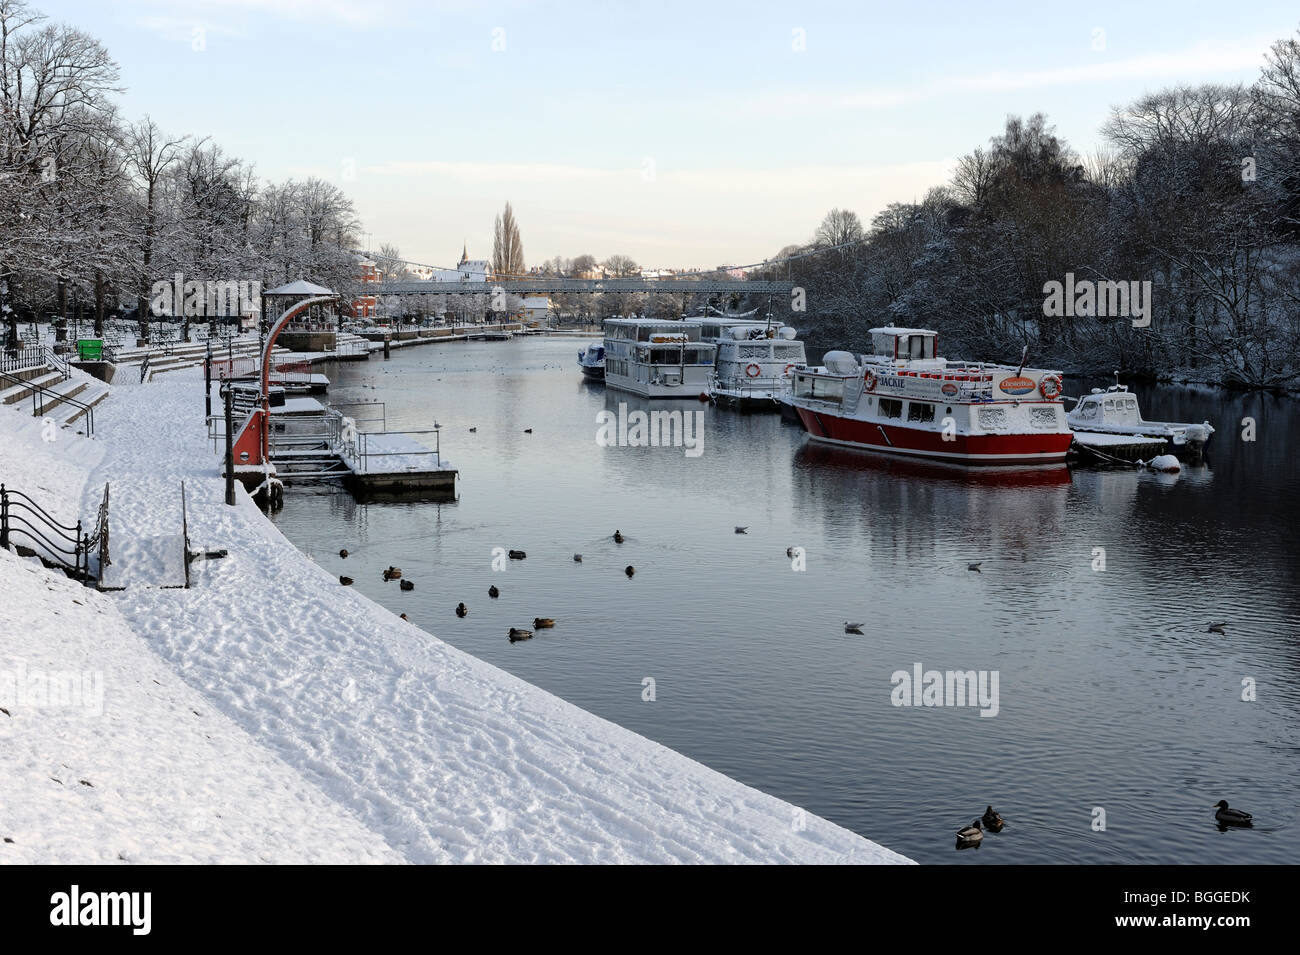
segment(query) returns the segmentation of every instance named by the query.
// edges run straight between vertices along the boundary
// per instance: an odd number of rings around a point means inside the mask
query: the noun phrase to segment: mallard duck
[[[340,575],[339,580],[340,584],[344,586],[351,586],[354,582],[352,578],[347,576]]]
[[[403,591],[410,591],[414,589],[414,583],[408,579],[402,579],[400,582],[400,589]]]
[[[616,530],[613,536],[613,540],[617,543],[623,543],[625,539],[620,530]]]
[[[1003,818],[989,804],[982,818],[982,823],[984,828],[990,831],[996,832],[1001,830],[1005,824]]]
[[[534,629],[540,629],[553,628],[555,625],[555,620],[552,618],[539,618],[534,618]]]
[[[845,633],[856,634],[862,634],[862,627],[866,624],[845,621],[844,626]]]
[[[528,429],[524,429],[524,433],[528,434],[532,434],[534,429],[530,428],[526,428]]]
[[[578,562],[581,563],[583,559],[582,554],[574,554],[573,557],[574,562]]]
[[[477,427],[472,427],[468,429],[470,433],[476,433],[477,431]]]
[[[390,565],[383,573],[383,578],[385,581],[389,581],[401,578],[402,574],[401,569]]]
[[[1207,632],[1215,633],[1222,635],[1226,635],[1225,628],[1227,624],[1226,622],[1210,622],[1207,627]]]
[[[983,561],[977,562],[968,563],[967,571],[981,572],[980,568]]]
[[[533,636],[533,632],[527,629],[515,628],[510,628],[508,635],[510,642],[514,642],[531,639]]]
[[[457,605],[455,612],[458,617],[463,618],[467,615],[468,611],[466,605],[462,602]]]
[[[633,577],[635,573],[635,569],[632,565],[628,565],[625,569],[625,573],[629,578]]]
[[[339,557],[345,559],[349,556],[349,552],[346,548],[339,550]]]
[[[983,833],[980,820],[977,819],[972,822],[971,826],[958,830],[956,835],[958,846],[973,846],[978,844],[982,841]]]
[[[489,587],[488,593],[489,597],[496,600],[499,596],[499,590],[494,584]]]
[[[786,552],[786,556],[792,558],[795,556],[795,548],[792,546],[787,548]]]
[[[1220,824],[1230,826],[1251,827],[1253,818],[1251,814],[1239,809],[1230,808],[1227,800],[1221,800],[1214,806],[1217,810],[1215,817]]]
[[[509,559],[516,560],[521,560],[526,559],[526,552],[519,550],[509,550],[508,555]]]
[[[735,526],[735,534],[746,534],[747,532],[748,526]]]

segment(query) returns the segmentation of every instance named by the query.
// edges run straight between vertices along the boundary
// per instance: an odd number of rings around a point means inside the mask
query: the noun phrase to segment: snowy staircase
[[[181,344],[123,349],[117,351],[119,366],[130,365],[138,369],[148,357],[150,377],[163,373],[188,368],[202,367],[207,351],[207,342],[195,342]],[[213,343],[213,359],[238,358],[256,358],[260,352],[258,339],[250,337],[240,337],[228,342]]]
[[[59,428],[69,428],[79,423],[86,427],[85,417],[111,393],[109,386],[92,378],[76,375],[65,379],[62,373],[46,363],[8,373],[11,377],[0,378],[0,403],[41,418],[50,418]]]

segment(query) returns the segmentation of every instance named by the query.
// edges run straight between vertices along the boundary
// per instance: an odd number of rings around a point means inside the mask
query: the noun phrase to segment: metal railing
[[[104,567],[109,566],[109,485],[105,485],[104,495],[94,522],[94,533],[86,533],[80,520],[72,527],[56,520],[29,496],[0,484],[0,547],[17,549],[38,557],[44,562],[64,569],[68,575],[85,582],[102,577]],[[16,543],[19,537],[25,538],[32,547]],[[97,556],[97,566],[92,569],[91,554]]]
[[[52,405],[67,404],[80,411],[86,422],[86,436],[92,436],[94,432],[94,406],[88,403],[25,379],[6,371],[0,371],[0,385],[10,386],[17,385],[30,389],[34,416],[43,416],[46,410],[46,398],[53,398]]]
[[[385,473],[380,469],[370,467],[372,459],[432,457],[434,470],[441,468],[439,430],[426,430],[422,431],[378,432],[356,432],[354,443],[344,445],[344,456],[346,460],[348,450],[354,450],[355,470],[361,473]],[[417,447],[413,449],[371,450],[371,439],[385,439],[394,436],[425,436],[430,434],[434,436],[434,445],[433,449]],[[402,470],[421,470],[418,468],[405,468]],[[378,460],[378,464],[384,464],[383,460]]]

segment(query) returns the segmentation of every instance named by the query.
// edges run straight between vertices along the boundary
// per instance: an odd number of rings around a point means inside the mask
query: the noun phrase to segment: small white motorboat
[[[1067,416],[1068,425],[1073,431],[1165,438],[1173,451],[1197,455],[1202,452],[1215,430],[1207,421],[1200,424],[1146,421],[1142,417],[1136,395],[1130,392],[1127,386],[1116,384],[1105,389],[1095,388],[1090,394],[1080,398],[1074,408]]]

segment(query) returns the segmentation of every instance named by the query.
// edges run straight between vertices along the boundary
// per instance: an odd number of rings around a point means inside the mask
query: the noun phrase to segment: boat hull
[[[1064,461],[1073,438],[1071,433],[956,434],[946,441],[942,432],[861,419],[842,417],[796,405],[795,409],[802,425],[812,439],[827,443],[886,453],[971,464],[1032,464]]]
[[[598,380],[604,380],[605,376],[605,370],[603,366],[596,366],[580,365],[583,375],[589,379]]]

